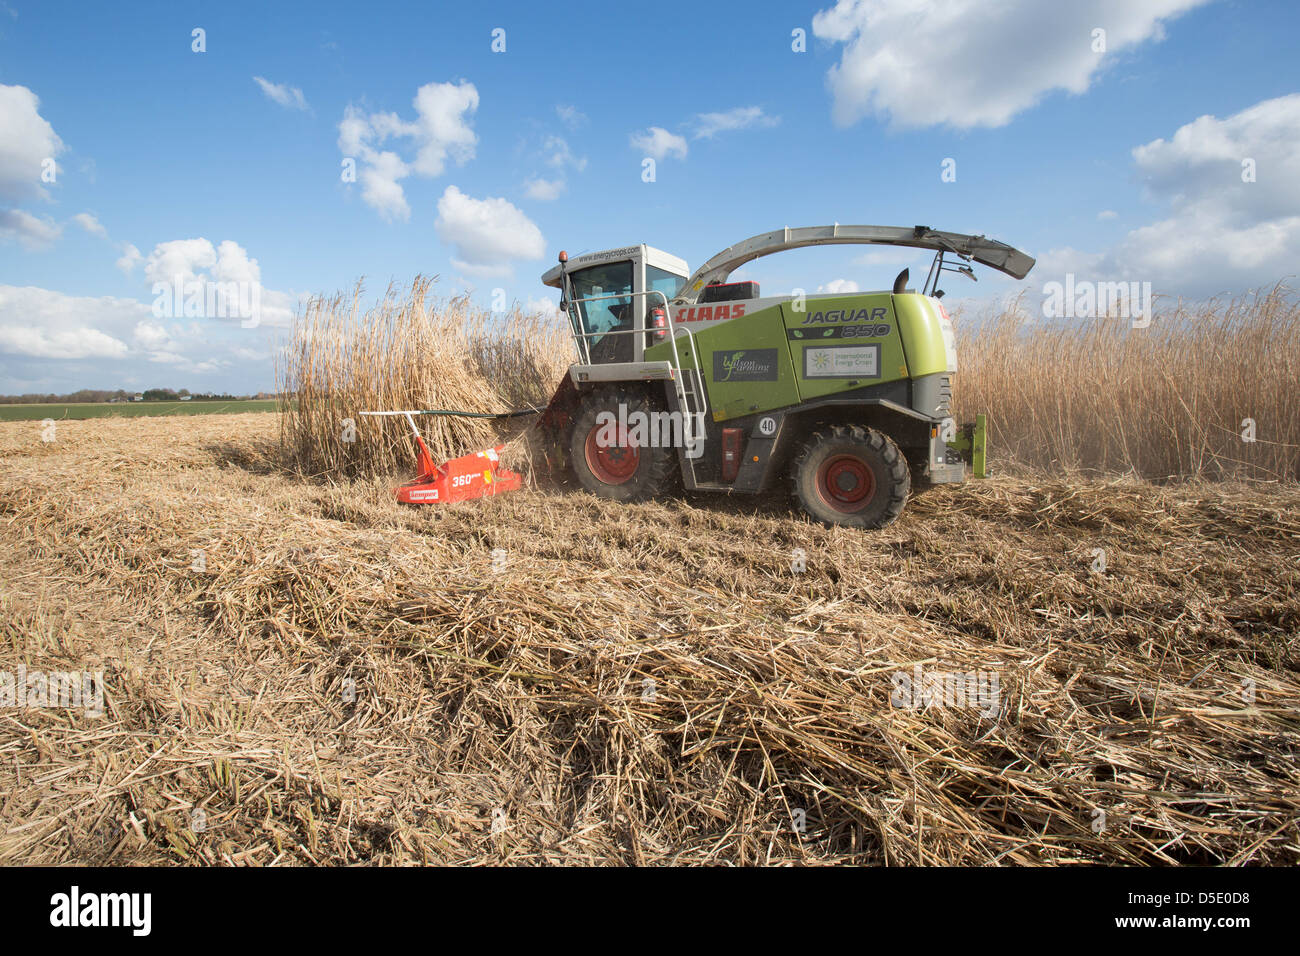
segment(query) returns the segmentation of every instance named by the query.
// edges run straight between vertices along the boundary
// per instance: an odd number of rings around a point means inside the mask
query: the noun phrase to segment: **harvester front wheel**
[[[667,489],[674,464],[674,451],[651,440],[638,440],[637,422],[648,422],[654,409],[648,396],[641,390],[614,387],[602,389],[582,399],[572,430],[569,451],[572,470],[583,488],[598,496],[626,502],[644,501],[652,498]],[[640,438],[646,438],[649,428],[640,428]]]
[[[892,523],[902,511],[911,488],[911,477],[907,461],[897,446],[889,437],[874,429],[855,426],[837,426],[815,432],[809,437],[793,460],[790,477],[794,496],[804,511],[821,522],[868,529],[882,528]]]

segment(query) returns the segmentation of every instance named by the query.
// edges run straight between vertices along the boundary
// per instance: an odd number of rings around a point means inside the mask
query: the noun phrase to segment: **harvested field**
[[[897,524],[874,534],[811,525],[780,500],[682,499],[629,507],[556,488],[436,509],[398,509],[381,477],[325,485],[290,475],[279,466],[276,415],[61,422],[56,443],[42,443],[37,423],[0,423],[0,671],[104,670],[105,713],[0,707],[0,863],[543,863],[887,864],[1202,863],[1294,865],[1300,858],[1300,659],[1300,492],[1294,485],[1166,484],[1009,475],[918,496]],[[997,698],[913,710],[890,699],[919,666],[921,675],[974,674]]]

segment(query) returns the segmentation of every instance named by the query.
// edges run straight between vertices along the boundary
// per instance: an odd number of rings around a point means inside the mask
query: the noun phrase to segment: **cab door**
[[[592,364],[636,361],[640,350],[637,341],[637,311],[634,293],[635,259],[626,259],[590,266],[570,274],[569,279],[573,297],[572,307],[576,309],[584,332],[588,334],[587,341]]]

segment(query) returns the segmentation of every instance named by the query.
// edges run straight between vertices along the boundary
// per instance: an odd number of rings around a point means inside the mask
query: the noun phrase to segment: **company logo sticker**
[[[777,348],[765,349],[728,350],[715,352],[713,358],[713,377],[715,382],[764,381],[777,381],[779,377],[779,369],[777,361]]]
[[[856,346],[841,345],[829,346],[809,346],[804,349],[804,378],[879,378],[880,348],[879,344]]]

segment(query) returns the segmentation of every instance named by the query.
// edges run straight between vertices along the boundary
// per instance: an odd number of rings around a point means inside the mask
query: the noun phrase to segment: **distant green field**
[[[42,404],[0,404],[0,421],[57,420],[84,419],[117,416],[125,417],[272,412],[277,411],[277,402],[273,400],[249,400],[228,402],[214,401]]]

